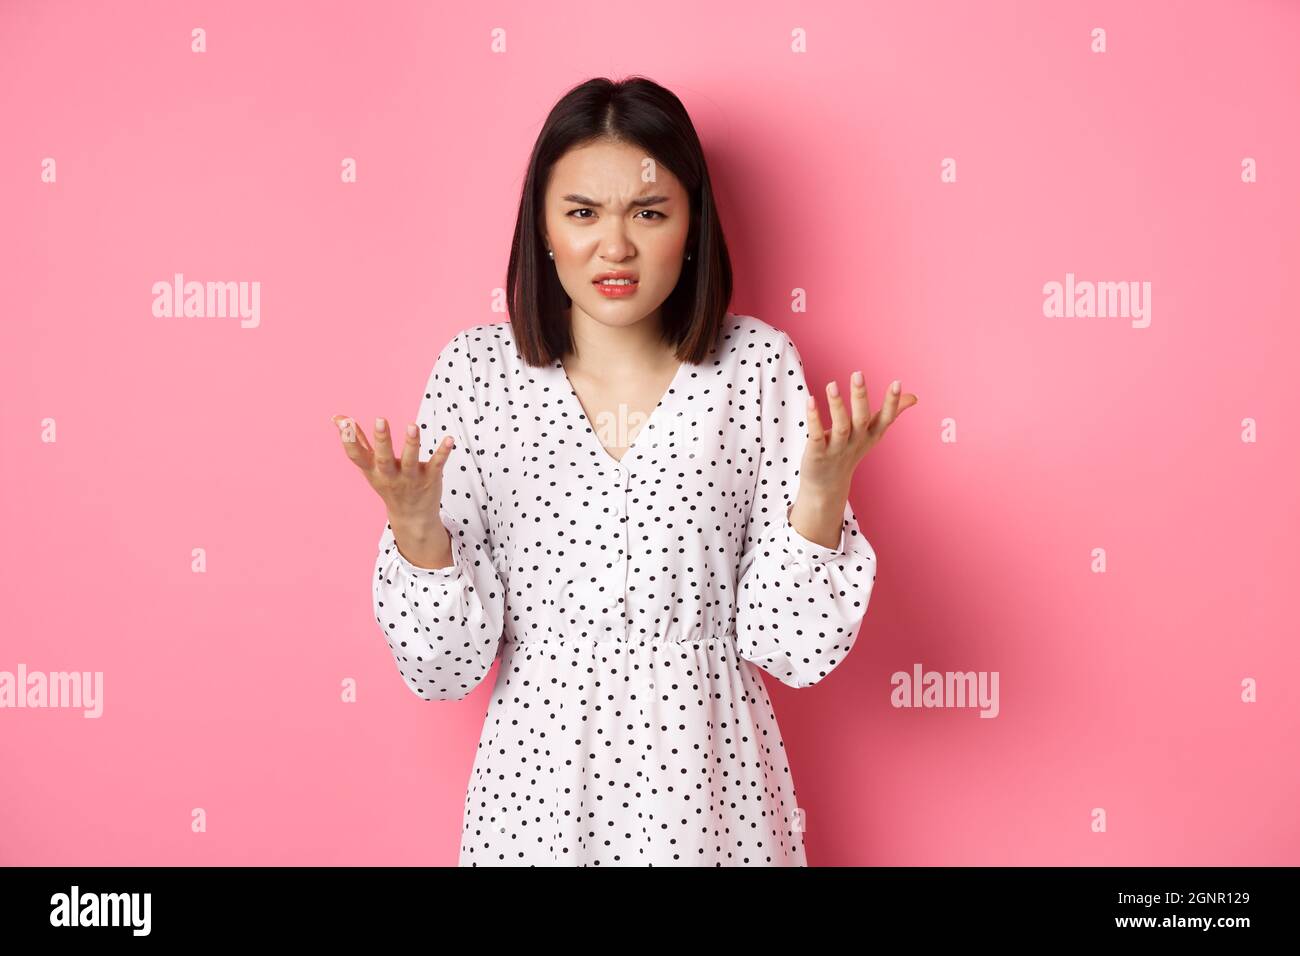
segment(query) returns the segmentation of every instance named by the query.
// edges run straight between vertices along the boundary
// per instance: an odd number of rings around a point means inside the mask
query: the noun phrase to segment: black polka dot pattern
[[[470,694],[500,658],[465,802],[459,865],[805,866],[804,822],[773,708],[758,668],[795,689],[816,684],[842,662],[854,644],[876,578],[876,557],[847,504],[837,548],[805,540],[789,523],[806,436],[807,387],[800,355],[788,335],[755,317],[730,314],[712,354],[701,364],[684,364],[619,461],[602,446],[559,360],[535,369],[520,358],[508,323],[478,325],[458,333],[437,356],[418,415],[425,461],[444,433],[456,438],[445,472],[440,516],[451,534],[454,564],[444,569],[419,569],[402,556],[387,525],[380,540],[374,580],[374,610],[404,681],[423,700],[458,700]]]

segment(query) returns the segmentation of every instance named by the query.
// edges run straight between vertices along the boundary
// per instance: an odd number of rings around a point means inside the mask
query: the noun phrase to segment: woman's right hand
[[[395,458],[386,421],[382,417],[376,420],[376,437],[373,449],[357,422],[345,416],[337,415],[331,417],[338,428],[345,453],[360,470],[385,503],[389,522],[401,553],[411,564],[428,569],[444,568],[452,564],[450,536],[439,515],[443,481],[443,469],[454,443],[451,436],[444,436],[427,463],[419,460],[420,438],[418,425],[408,425],[400,460]]]

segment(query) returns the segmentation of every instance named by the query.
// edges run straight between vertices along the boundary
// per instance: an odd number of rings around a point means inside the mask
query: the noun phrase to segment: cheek
[[[647,250],[646,261],[649,270],[655,276],[666,282],[675,281],[675,277],[679,274],[684,263],[685,245],[679,241],[673,241],[661,245],[652,250]]]
[[[685,234],[677,234],[664,231],[644,238],[639,245],[639,251],[643,258],[658,264],[670,263],[685,254]]]

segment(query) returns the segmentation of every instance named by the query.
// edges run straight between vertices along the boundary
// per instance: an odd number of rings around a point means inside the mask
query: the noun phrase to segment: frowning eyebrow
[[[629,205],[640,207],[655,205],[669,201],[670,197],[659,195],[653,195],[644,197],[633,199]],[[603,208],[603,204],[587,197],[577,194],[569,194],[563,197],[563,201],[577,203],[583,205]]]

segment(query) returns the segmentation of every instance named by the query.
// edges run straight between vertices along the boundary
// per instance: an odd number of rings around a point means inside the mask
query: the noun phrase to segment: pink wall
[[[1295,580],[1300,577],[1295,283],[1300,213],[1300,8],[1291,3],[660,3],[619,16],[605,4],[486,4],[453,14],[425,1],[357,6],[231,3],[54,4],[15,0],[0,5],[2,398],[5,615],[0,670],[103,672],[103,715],[66,708],[0,710],[0,864],[454,864],[465,785],[489,691],[431,706],[404,687],[371,613],[369,585],[383,505],[343,456],[330,415],[413,417],[436,351],[461,327],[494,320],[526,155],[550,105],[586,77],[642,73],[676,90],[693,114],[708,152],[739,280],[733,308],[791,331],[816,389],[861,367],[876,398],[894,376],[921,399],[861,467],[851,500],[880,559],[880,579],[855,652],[823,685],[799,693],[768,680],[791,754],[812,864],[1298,864]],[[999,714],[891,706],[891,673],[923,668],[999,673]],[[260,321],[154,317],[152,284],[178,272],[202,281],[260,282]],[[1043,286],[1066,278],[1150,284],[1150,319],[1045,317]],[[207,53],[191,53],[191,28],[206,29]],[[358,182],[340,182],[345,158],[357,159]],[[192,548],[206,549],[206,573],[192,571]],[[808,311],[791,311],[794,289],[807,290]],[[357,703],[339,700],[346,679],[358,684]]]

